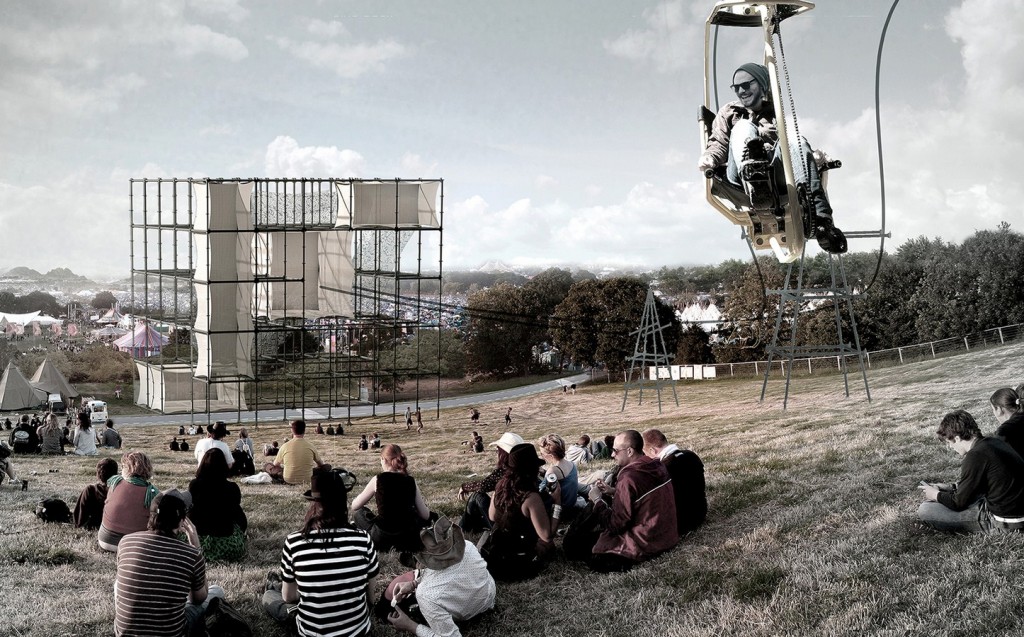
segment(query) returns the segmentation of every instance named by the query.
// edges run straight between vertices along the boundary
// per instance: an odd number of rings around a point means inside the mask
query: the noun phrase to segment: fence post
[[[755,372],[755,376],[759,375],[758,365],[758,361],[754,361]]]
[[[1002,330],[1003,329],[999,328],[997,330],[1000,340],[1000,344],[1004,346],[1005,343],[1003,335]]]
[[[811,359],[809,358],[807,359],[808,369],[809,375],[813,373],[812,370]]]
[[[963,340],[964,340],[966,350],[969,351],[969,345],[968,338],[965,336]]]
[[[903,359],[902,348],[897,348],[898,353],[900,362],[900,364],[903,364],[904,360]]]
[[[935,352],[934,343],[935,342],[930,342],[931,351],[933,358],[934,360],[936,356]]]
[[[870,353],[871,352],[865,352],[867,365],[869,369],[871,368]]]
[[[734,364],[732,363],[729,364],[730,370],[730,376],[733,377],[734,377]]]

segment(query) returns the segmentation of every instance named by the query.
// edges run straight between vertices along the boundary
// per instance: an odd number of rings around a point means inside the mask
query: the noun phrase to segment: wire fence
[[[864,353],[865,363],[869,370],[945,357],[976,350],[1002,346],[1011,343],[1024,341],[1024,324],[1016,324],[991,329],[961,337],[957,337]],[[843,355],[793,359],[792,375],[812,375],[816,373],[834,373],[842,370]],[[749,362],[712,364],[703,367],[715,367],[715,377],[762,377],[767,369],[767,361]],[[788,360],[772,360],[771,371],[785,377]],[[860,370],[860,364],[856,355],[846,355],[847,371],[855,372]]]

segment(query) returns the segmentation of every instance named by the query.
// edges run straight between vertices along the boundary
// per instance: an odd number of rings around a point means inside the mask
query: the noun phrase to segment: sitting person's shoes
[[[279,572],[275,570],[268,572],[266,580],[265,590],[271,590],[280,591],[282,588],[282,580]]]
[[[827,252],[834,254],[845,254],[848,250],[847,239],[841,230],[834,226],[831,216],[817,216],[815,223],[815,237],[820,247]]]

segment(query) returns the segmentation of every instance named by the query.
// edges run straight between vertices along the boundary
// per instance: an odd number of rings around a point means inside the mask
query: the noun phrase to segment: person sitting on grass
[[[577,465],[566,458],[565,440],[556,434],[550,434],[541,438],[538,442],[542,457],[547,464],[543,482],[540,486],[547,509],[553,513],[553,534],[560,520],[570,520],[574,517],[579,489]],[[560,508],[554,509],[555,504]]]
[[[79,424],[74,433],[72,441],[75,447],[74,453],[77,455],[87,455],[92,456],[97,455],[97,449],[96,436],[94,431],[88,414],[82,414],[79,420]]]
[[[379,571],[378,553],[366,531],[352,528],[349,523],[346,490],[338,474],[318,467],[311,476],[311,489],[303,495],[310,503],[302,530],[287,535],[281,558],[281,573],[270,572],[262,602],[265,610],[280,623],[295,621],[299,635],[339,635],[366,636],[372,629],[368,601],[376,598],[375,577]]]
[[[11,448],[4,442],[0,442],[0,484],[5,475],[11,484],[20,483],[17,472],[11,457],[13,452]]]
[[[542,570],[554,552],[551,530],[552,520],[547,513],[538,491],[539,468],[545,463],[538,456],[533,444],[524,443],[513,447],[509,455],[508,471],[499,481],[489,508],[491,530],[483,545],[482,554],[493,577],[501,581],[516,581],[534,577]]]
[[[221,452],[216,449],[209,449],[204,456],[188,489],[194,504],[188,516],[195,526],[205,555],[210,560],[236,561],[242,558],[246,550],[247,517],[241,505],[241,493],[238,485],[228,479],[229,469]]]
[[[14,453],[21,454],[37,453],[39,450],[39,441],[37,429],[31,425],[28,415],[22,415],[21,419],[11,433],[9,443]]]
[[[467,502],[465,511],[461,518],[459,525],[465,532],[478,532],[490,527],[488,512],[490,505],[491,499],[488,493],[494,491],[499,480],[508,471],[508,454],[513,447],[524,442],[520,435],[510,432],[506,432],[496,441],[489,444],[496,448],[497,457],[495,469],[482,480],[468,482],[461,485],[457,493],[459,498]]]
[[[667,439],[660,430],[651,428],[643,432],[644,451],[647,456],[662,461],[671,476],[675,498],[677,522],[677,529],[681,536],[698,528],[705,520],[707,512],[706,486],[703,463],[697,454],[690,450],[680,450],[676,444],[669,444]]]
[[[922,481],[919,486],[925,499],[917,511],[920,521],[940,531],[986,533],[1024,531],[1024,460],[1006,441],[994,436],[983,436],[974,418],[964,409],[945,414],[936,433],[947,446],[963,457],[959,482],[952,484],[930,483]]]
[[[207,437],[200,440],[195,444],[194,454],[198,465],[202,460],[207,450],[214,448],[218,449],[224,456],[230,470],[234,462],[234,458],[232,454],[231,449],[223,440],[229,433],[225,421],[217,421],[213,426],[209,428]]]
[[[593,455],[589,447],[591,440],[589,436],[584,434],[580,436],[577,442],[569,445],[565,452],[565,458],[569,461],[578,466],[589,462],[593,459]]]
[[[108,418],[105,422],[105,429],[101,432],[100,437],[101,445],[105,448],[116,449],[120,449],[122,445],[122,436],[114,429],[114,421]]]
[[[455,621],[466,621],[494,607],[496,586],[481,555],[472,543],[465,540],[462,530],[445,516],[440,516],[433,526],[420,532],[421,548],[414,554],[418,569],[398,576],[389,584],[376,607],[377,617],[388,620],[396,629],[423,637],[461,637],[461,632]]]
[[[305,420],[299,419],[291,422],[292,439],[285,443],[277,453],[274,464],[282,467],[284,481],[290,484],[309,484],[314,468],[325,466],[315,448],[304,437],[306,426]]]
[[[125,535],[146,530],[150,515],[150,506],[160,491],[148,481],[153,472],[152,462],[144,452],[131,451],[124,454],[121,461],[121,474],[112,477],[107,481],[108,492],[97,537],[99,546],[106,551],[117,552],[119,543]]]
[[[364,489],[352,502],[352,514],[356,527],[368,532],[378,550],[384,552],[394,549],[405,552],[413,551],[419,546],[419,530],[430,520],[430,512],[413,477],[409,475],[407,458],[397,444],[388,444],[381,453],[381,466],[383,471],[370,479]],[[366,506],[373,498],[377,509],[376,515]]]
[[[224,597],[224,590],[215,584],[207,587],[206,564],[195,528],[186,516],[191,503],[187,493],[172,490],[156,496],[151,504],[146,530],[128,534],[122,539],[117,558],[117,571],[114,588],[115,612],[114,632],[117,637],[131,635],[161,635],[184,637],[206,631],[201,621],[211,600]],[[183,542],[176,537],[183,532],[188,542]]]
[[[994,435],[1006,441],[1024,459],[1024,402],[1015,389],[1003,388],[996,391],[990,399],[994,416],[999,425]]]
[[[368,439],[366,434],[362,434],[358,443],[358,450],[363,451],[367,451],[369,448],[369,444]]]
[[[612,456],[619,468],[613,489],[603,481],[598,481],[588,493],[601,530],[586,561],[592,569],[599,572],[625,571],[642,561],[652,558],[674,547],[679,541],[675,508],[675,498],[670,475],[661,461],[643,455],[643,437],[636,430],[626,430],[614,437]]]
[[[80,494],[75,507],[73,518],[76,527],[92,530],[98,529],[102,521],[103,512],[108,490],[108,481],[118,473],[118,463],[111,458],[104,458],[98,462],[96,469],[97,483],[87,486]]]
[[[65,437],[59,423],[56,415],[51,413],[44,418],[44,423],[37,431],[40,441],[40,450],[42,454],[53,455],[64,455],[64,450],[63,446]]]

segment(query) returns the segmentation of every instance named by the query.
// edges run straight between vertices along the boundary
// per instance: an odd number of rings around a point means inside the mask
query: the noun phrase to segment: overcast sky
[[[499,2],[343,1],[247,2],[243,0],[92,0],[88,2],[0,0],[0,267],[26,265],[43,271],[62,266],[91,275],[128,275],[128,179],[132,177],[437,177],[445,179],[444,269],[467,269],[492,260],[522,266],[572,263],[651,267],[750,258],[738,230],[708,206],[696,162],[700,154],[695,114],[703,98],[703,26],[713,1],[577,0]],[[882,71],[882,118],[891,247],[922,234],[955,241],[1005,220],[1023,230],[1021,162],[1024,136],[1024,0],[902,0],[889,31]],[[802,134],[844,163],[828,184],[838,226],[852,231],[879,228],[879,177],[874,128],[874,58],[890,0],[821,0],[815,10],[784,23],[783,31]],[[728,85],[734,67],[761,54],[757,31],[735,28],[720,36],[721,85]],[[873,250],[878,241],[851,241],[852,250]]]

